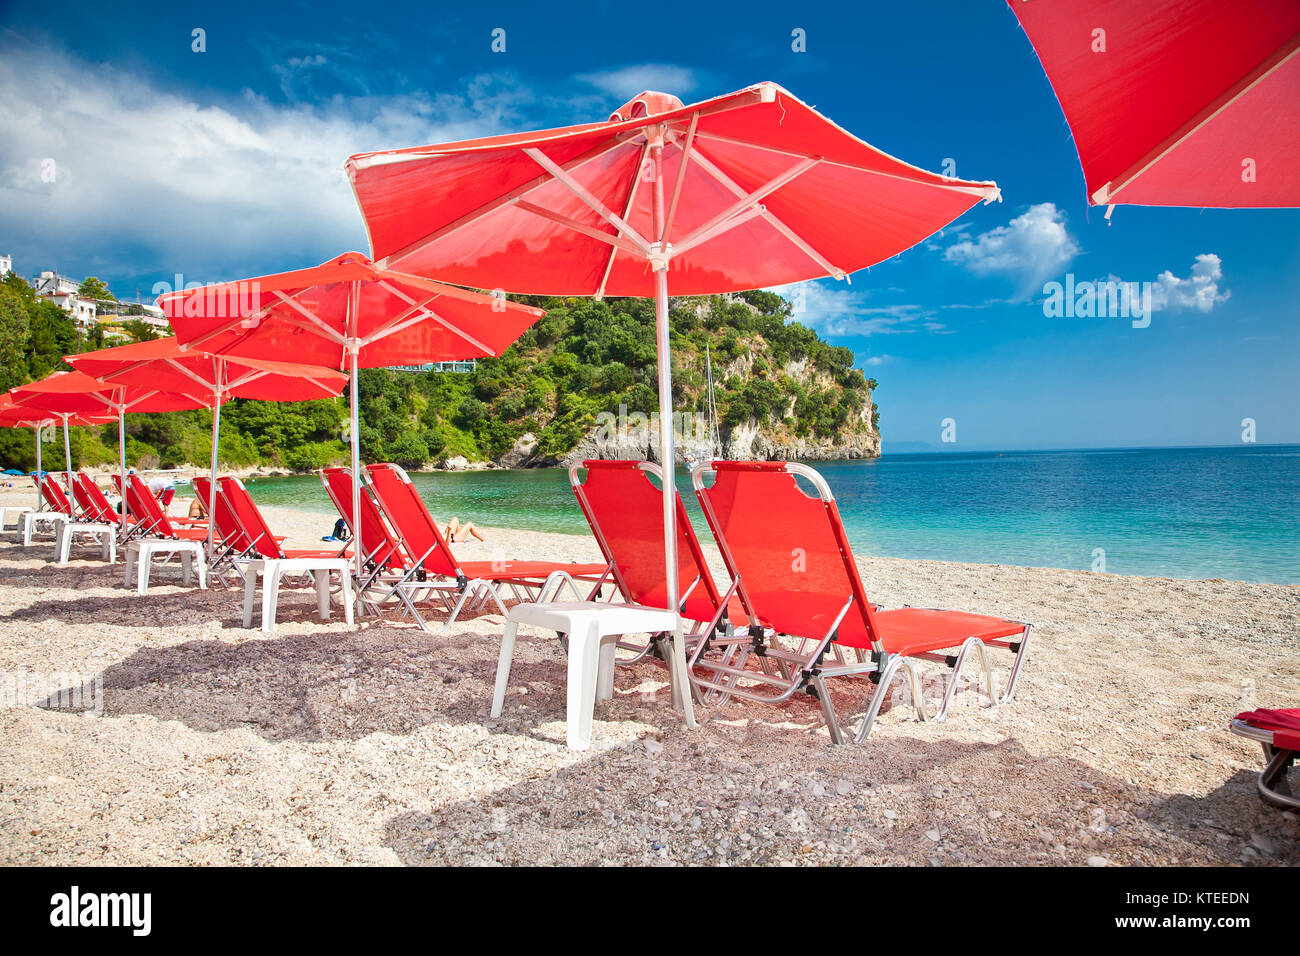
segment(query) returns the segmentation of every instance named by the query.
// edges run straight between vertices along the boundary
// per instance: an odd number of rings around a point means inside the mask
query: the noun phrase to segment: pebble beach
[[[57,567],[48,534],[24,550],[11,527],[0,536],[0,856],[5,864],[495,865],[507,864],[1300,865],[1300,817],[1262,804],[1254,790],[1261,749],[1227,732],[1227,722],[1240,710],[1300,704],[1300,587],[857,556],[871,598],[884,606],[917,605],[976,611],[1033,622],[1035,640],[1014,702],[986,709],[974,693],[962,694],[948,721],[919,723],[908,706],[884,712],[864,746],[832,746],[811,696],[776,707],[735,701],[697,709],[700,727],[688,730],[668,704],[667,671],[652,661],[617,668],[614,700],[597,703],[592,750],[575,753],[564,748],[565,656],[554,634],[521,630],[504,714],[488,717],[503,618],[488,612],[427,633],[400,619],[320,622],[311,590],[284,594],[275,636],[242,627],[239,589],[200,590],[161,570],[144,598],[123,588],[121,561],[110,567],[88,546]],[[575,561],[600,560],[591,537],[488,527],[485,542],[454,546],[467,561],[503,557]],[[290,547],[316,547],[331,524],[320,515],[267,506],[266,517]],[[866,705],[861,684],[834,687],[841,713]],[[29,489],[0,491],[0,504],[29,504]],[[927,664],[936,677],[925,684],[938,697],[943,669]],[[1005,682],[1007,655],[994,659]]]

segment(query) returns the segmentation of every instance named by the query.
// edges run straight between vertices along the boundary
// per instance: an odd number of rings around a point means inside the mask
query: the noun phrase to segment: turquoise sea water
[[[1300,446],[1245,446],[1228,448],[1154,449],[889,455],[877,460],[817,464],[835,494],[855,552],[893,557],[1081,569],[1091,569],[1101,548],[1108,573],[1300,583]],[[589,533],[562,469],[417,474],[412,477],[433,514],[442,521],[452,514],[487,525],[578,533]],[[249,487],[256,501],[321,512],[324,535],[335,513],[316,476],[255,480]],[[702,537],[707,534],[685,470],[678,473],[678,485]]]

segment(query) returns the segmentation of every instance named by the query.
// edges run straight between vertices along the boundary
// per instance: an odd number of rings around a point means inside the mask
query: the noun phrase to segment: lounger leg
[[[1262,799],[1269,803],[1283,808],[1300,809],[1300,799],[1292,795],[1287,779],[1287,773],[1296,756],[1296,752],[1266,745],[1264,747],[1267,763],[1257,780],[1257,787]]]
[[[1008,702],[1013,699],[1020,671],[1026,657],[1030,642],[1031,632],[1031,626],[1026,625],[1024,632],[1010,675],[1007,688],[1002,697],[1002,702]]]
[[[259,574],[256,568],[251,567],[244,571],[244,592],[243,625],[246,629],[252,626],[253,610],[255,602],[255,595]]]
[[[594,708],[599,635],[598,626],[592,624],[584,632],[571,632],[569,645],[566,720],[566,742],[569,750],[587,750],[590,746]]]
[[[495,718],[501,715],[508,683],[518,624],[513,621],[507,621],[503,635],[496,674],[493,700],[490,712],[491,717]]]
[[[986,687],[989,693],[990,706],[996,705],[995,689],[993,685],[993,677],[984,643],[973,637],[964,642],[959,652],[939,709],[935,718],[937,722],[945,720],[959,684],[960,676],[968,656],[972,651],[978,655],[985,677]]]
[[[899,655],[891,655],[881,675],[879,683],[869,705],[854,739],[855,744],[860,744],[865,740],[869,733],[893,682],[898,675],[898,670],[903,669],[909,681],[909,686],[919,718],[923,722],[927,719],[924,709],[924,702],[918,680],[912,665]]]
[[[824,677],[820,673],[813,678],[813,684],[830,736],[832,744],[838,745],[844,743],[844,738]]]

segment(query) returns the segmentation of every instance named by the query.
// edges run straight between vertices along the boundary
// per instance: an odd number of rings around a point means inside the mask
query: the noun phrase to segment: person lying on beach
[[[462,525],[457,516],[453,516],[449,522],[445,536],[449,543],[463,542],[472,538],[482,541],[486,540],[471,521]]]
[[[332,532],[328,535],[322,537],[321,541],[332,542],[344,542],[349,540],[350,534],[348,527],[345,520],[341,518],[336,521]]]

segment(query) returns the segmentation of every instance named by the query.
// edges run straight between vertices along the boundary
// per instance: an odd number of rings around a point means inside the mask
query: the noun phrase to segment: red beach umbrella
[[[190,392],[212,411],[211,468],[208,514],[214,514],[217,483],[217,464],[221,406],[232,397],[271,401],[301,401],[339,396],[348,378],[343,372],[319,366],[219,355],[196,349],[186,349],[170,336],[154,340],[69,356],[65,360],[80,371],[107,382],[137,389],[152,388]],[[209,521],[208,550],[212,549],[214,531]]]
[[[0,427],[29,427],[33,429],[35,442],[36,474],[36,508],[41,509],[42,499],[40,490],[39,477],[42,472],[41,430],[59,423],[61,416],[49,412],[45,412],[31,404],[19,404],[7,393],[0,396]],[[68,415],[67,424],[73,427],[92,425],[105,424],[112,420],[112,416],[90,416]]]
[[[1035,49],[1073,133],[1091,203],[1209,207],[1300,207],[1300,177],[1294,168],[1300,142],[1300,2],[1284,0],[1007,0]]]
[[[79,371],[61,371],[53,373],[42,380],[15,387],[9,393],[17,403],[54,416],[62,421],[70,500],[74,500],[72,487],[70,446],[68,430],[74,419],[80,417],[88,423],[106,423],[116,418],[119,424],[119,463],[124,488],[126,479],[124,415],[128,412],[161,412],[205,408],[204,397],[183,393],[175,393],[148,386],[127,386],[110,384]],[[126,525],[126,509],[122,508],[122,525]]]
[[[840,277],[891,257],[928,237],[977,203],[999,198],[995,183],[950,179],[898,160],[850,134],[773,82],[686,106],[672,95],[647,91],[630,101],[601,123],[452,143],[353,155],[346,164],[379,264],[477,287],[550,294],[655,296],[659,371],[660,455],[666,474],[663,505],[669,608],[677,608],[668,294],[722,293],[831,276]],[[685,687],[681,639],[675,641],[675,688]],[[689,694],[681,695],[688,722],[693,723]]]
[[[183,346],[223,355],[272,359],[293,359],[350,371],[351,455],[354,478],[360,474],[357,368],[498,356],[544,313],[538,309],[381,267],[360,253],[347,253],[317,267],[166,294],[158,300]],[[361,519],[358,481],[354,480],[352,515],[358,526]],[[356,549],[357,575],[362,573],[363,554]]]

